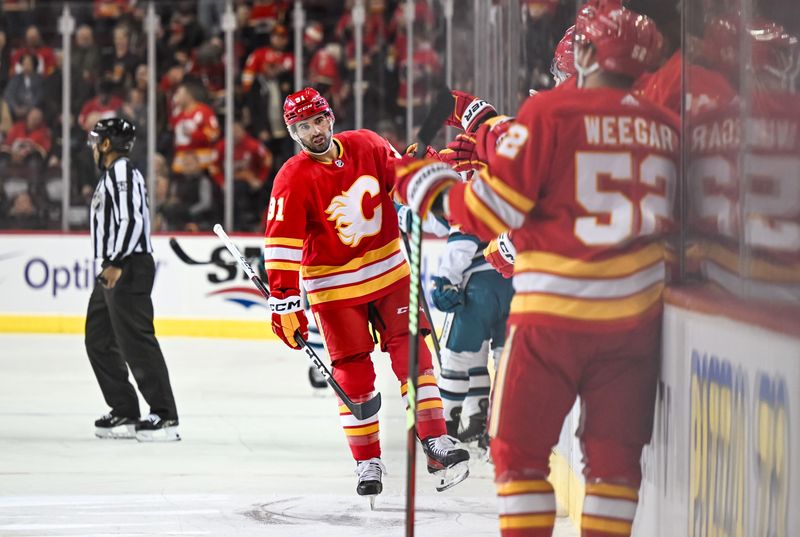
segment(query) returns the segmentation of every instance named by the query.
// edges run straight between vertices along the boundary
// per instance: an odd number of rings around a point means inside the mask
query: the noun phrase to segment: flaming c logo
[[[367,219],[364,215],[363,206],[364,196],[376,197],[380,191],[380,185],[375,177],[364,175],[357,179],[348,190],[339,195],[334,197],[325,212],[329,215],[328,220],[334,221],[340,240],[345,244],[352,247],[356,247],[364,237],[372,236],[378,234],[381,228],[382,216],[382,208],[379,204],[375,209],[372,218]]]

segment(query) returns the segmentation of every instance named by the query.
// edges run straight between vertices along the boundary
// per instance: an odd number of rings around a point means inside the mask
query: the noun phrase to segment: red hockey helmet
[[[593,45],[597,63],[603,70],[636,78],[649,68],[654,67],[660,58],[663,44],[663,37],[652,19],[623,7],[621,0],[593,0],[581,9],[576,20],[574,41],[578,45]]]
[[[333,120],[334,115],[326,99],[316,90],[309,87],[304,88],[304,89],[289,95],[285,100],[283,108],[284,110],[284,120],[287,127],[321,113],[328,113]]]
[[[551,65],[551,73],[558,83],[560,83],[569,78],[576,75],[574,47],[574,39],[575,27],[573,24],[566,32],[556,47],[553,59]]]
[[[748,37],[750,41],[752,69],[755,73],[772,77],[780,85],[787,89],[794,89],[795,81],[800,75],[800,40],[796,37],[788,34],[782,26],[772,21],[761,19],[753,22],[748,28]]]
[[[700,49],[702,55],[711,67],[723,72],[733,79],[738,78],[740,63],[740,41],[742,21],[741,13],[735,11],[722,16],[712,18],[706,23]]]

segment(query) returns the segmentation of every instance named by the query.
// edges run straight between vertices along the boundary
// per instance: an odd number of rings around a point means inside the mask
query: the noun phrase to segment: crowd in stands
[[[100,119],[122,114],[137,126],[137,141],[130,158],[145,173],[148,129],[156,131],[156,230],[205,230],[221,219],[224,181],[225,67],[221,24],[224,2],[215,0],[155,2],[160,24],[157,36],[157,124],[147,124],[146,2],[131,0],[90,0],[69,3],[76,22],[69,61],[71,96],[68,111],[62,110],[63,53],[58,25],[64,3],[41,0],[0,0],[0,228],[59,229],[61,220],[62,177],[62,121],[69,121],[71,166],[71,227],[84,229],[98,173],[85,143],[89,129]],[[295,59],[291,0],[235,0],[234,177],[235,229],[261,232],[263,212],[275,172],[296,151],[282,121],[283,98],[294,90]],[[444,75],[444,21],[439,0],[416,0],[413,55],[408,59],[402,0],[366,0],[366,19],[363,36],[364,70],[364,127],[376,130],[402,149],[406,106],[415,106],[415,118],[421,118],[431,99],[431,89]],[[322,91],[334,107],[338,129],[353,128],[355,49],[351,0],[304,0],[305,24],[302,43],[304,83]],[[526,33],[526,53],[532,67],[521,80],[521,89],[548,84],[546,74],[553,48],[563,30],[557,22],[568,19],[573,0],[520,0],[523,19],[540,30]],[[406,62],[412,61],[415,82],[413,103],[406,102]],[[455,27],[471,28],[472,9],[456,9]],[[456,42],[455,63],[475,44]],[[466,75],[461,85],[471,84]]]

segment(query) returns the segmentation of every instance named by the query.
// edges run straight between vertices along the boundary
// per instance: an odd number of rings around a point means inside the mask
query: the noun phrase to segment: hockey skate
[[[479,411],[469,416],[467,426],[459,432],[457,436],[460,442],[465,443],[469,443],[477,441],[483,436],[486,431],[486,425],[489,403],[488,399],[481,399],[478,403],[479,407]]]
[[[421,441],[423,450],[427,457],[427,464],[428,472],[436,476],[440,481],[435,489],[440,492],[451,488],[466,479],[469,474],[468,462],[470,457],[468,451],[455,446],[456,439],[446,434],[439,437],[430,437]]]
[[[451,419],[446,419],[445,422],[448,436],[457,437],[459,428],[462,409],[462,407],[455,407],[450,411],[450,415]]]
[[[135,428],[139,419],[117,416],[111,414],[107,414],[95,421],[95,436],[102,439],[133,439],[136,435]]]
[[[358,482],[356,491],[359,496],[364,496],[368,498],[370,503],[370,509],[374,511],[375,499],[382,491],[382,475],[386,473],[386,469],[380,458],[372,458],[364,461],[357,461],[357,467],[355,472],[358,477]]]
[[[159,442],[180,441],[181,437],[178,433],[178,419],[166,420],[155,414],[149,414],[148,416],[137,423],[135,429],[135,437],[140,442]]]

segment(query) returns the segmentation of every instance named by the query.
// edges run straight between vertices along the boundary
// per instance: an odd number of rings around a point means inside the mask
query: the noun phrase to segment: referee
[[[95,435],[100,438],[135,438],[140,441],[179,441],[177,412],[166,364],[153,328],[153,308],[150,294],[154,283],[155,270],[150,239],[150,224],[145,183],[142,175],[131,163],[127,156],[135,142],[135,127],[122,117],[100,120],[90,133],[88,142],[101,175],[91,201],[91,232],[95,259],[102,260],[102,269],[89,301],[86,320],[85,345],[89,359],[106,402],[112,410],[95,422]],[[150,410],[149,415],[140,420],[139,404],[135,389],[128,380],[128,366]]]

